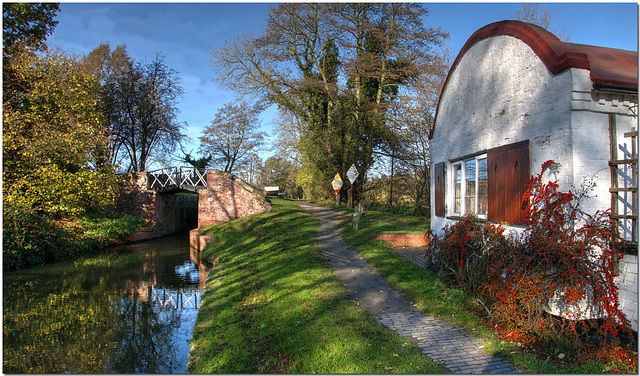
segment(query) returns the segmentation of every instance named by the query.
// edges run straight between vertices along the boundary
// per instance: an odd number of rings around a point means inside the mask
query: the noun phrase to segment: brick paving
[[[335,210],[303,202],[299,202],[301,207],[318,217],[322,221],[317,236],[320,249],[331,265],[335,274],[345,285],[352,295],[373,318],[400,335],[405,336],[418,346],[423,353],[453,373],[466,374],[508,374],[524,373],[507,360],[500,357],[485,354],[481,350],[484,346],[481,341],[465,330],[430,316],[426,316],[419,312],[403,297],[380,276],[354,251],[344,242],[334,219]],[[421,266],[426,262],[423,249],[397,249],[396,251],[409,260]]]
[[[396,312],[373,315],[374,319],[403,336],[408,337],[416,343],[422,352],[454,373],[469,373],[473,374],[484,373],[523,373],[515,367],[509,360],[486,354],[481,351],[484,346],[481,341],[474,337],[465,330],[432,317],[415,312]]]
[[[406,259],[412,262],[421,267],[425,267],[427,264],[427,259],[425,253],[426,248],[398,248],[394,250]]]

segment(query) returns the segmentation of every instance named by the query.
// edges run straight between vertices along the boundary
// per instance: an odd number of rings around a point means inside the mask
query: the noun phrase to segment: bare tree
[[[258,116],[262,109],[255,106],[251,107],[245,102],[241,102],[238,106],[228,102],[216,114],[214,121],[203,131],[203,135],[199,138],[201,143],[200,154],[210,154],[216,167],[225,172],[233,172],[237,165],[253,154],[257,153],[264,145],[266,133],[258,131],[260,124]]]
[[[565,28],[559,29],[552,25],[555,15],[550,13],[546,5],[542,5],[529,3],[524,3],[521,8],[515,11],[515,15],[518,20],[534,24],[543,28],[554,34],[561,40],[565,42],[570,42],[570,32]]]
[[[176,121],[178,111],[175,106],[178,99],[183,93],[176,71],[167,67],[164,63],[161,56],[157,55],[155,59],[146,65],[138,62],[128,61],[121,73],[111,78],[107,84],[111,101],[108,117],[110,121],[113,140],[112,158],[116,162],[122,152],[128,157],[128,166],[125,170],[131,172],[145,171],[149,163],[154,158],[161,160],[176,149],[185,137],[182,132],[184,125]]]
[[[278,154],[279,155],[291,160],[298,165],[302,164],[301,146],[300,144],[303,138],[306,125],[297,117],[285,109],[280,109],[278,113],[278,117],[274,120],[275,132],[277,136],[274,143]]]
[[[257,153],[249,153],[244,159],[238,162],[235,169],[234,174],[238,176],[245,181],[253,185],[260,184],[259,175],[263,165],[262,160]]]
[[[386,170],[385,175],[389,175],[384,195],[382,181],[379,179],[368,183],[366,189],[376,196],[386,195],[387,204],[392,207],[402,198],[405,202],[409,199],[413,202],[415,214],[428,215],[429,205],[429,190],[430,168],[428,135],[433,123],[439,96],[447,76],[451,60],[451,50],[444,44],[442,47],[431,52],[429,56],[420,61],[415,62],[422,74],[407,78],[407,84],[396,94],[402,99],[392,102],[387,113],[387,124],[396,136],[395,142],[389,144],[377,151],[381,163],[377,165],[379,169]]]
[[[314,3],[306,4],[296,3],[286,4],[282,3],[273,9],[269,16],[267,28],[263,36],[241,35],[232,40],[228,40],[223,47],[212,51],[212,67],[215,73],[214,80],[222,86],[235,91],[244,96],[259,96],[263,100],[287,109],[303,119],[310,118],[309,110],[301,102],[300,96],[310,89],[321,91],[334,101],[337,90],[336,82],[332,82],[332,67],[328,67],[324,57],[326,44],[338,35],[331,29],[330,4]]]

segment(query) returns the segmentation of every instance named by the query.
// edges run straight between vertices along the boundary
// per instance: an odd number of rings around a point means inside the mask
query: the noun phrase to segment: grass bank
[[[415,302],[417,308],[424,313],[433,315],[451,323],[465,328],[479,337],[486,340],[485,349],[488,353],[509,358],[521,369],[533,373],[613,373],[626,372],[637,373],[637,362],[635,368],[628,366],[629,362],[625,354],[612,354],[597,348],[585,348],[580,359],[575,358],[571,359],[560,351],[552,352],[513,341],[501,340],[492,329],[481,305],[474,299],[469,297],[461,290],[449,287],[440,281],[435,272],[420,267],[408,261],[396,252],[384,241],[370,239],[373,233],[425,233],[430,227],[429,219],[410,217],[368,210],[363,213],[357,233],[352,230],[351,219],[352,209],[341,207],[336,209],[345,215],[341,217],[342,231],[345,240],[350,244],[395,287]]]
[[[315,237],[319,222],[315,217],[305,212],[294,202],[274,198],[272,212],[211,226],[204,230],[216,240],[204,249],[203,256],[219,260],[209,274],[193,337],[188,371],[202,373],[442,373],[444,369],[420,353],[418,348],[406,339],[397,335],[372,319],[351,298],[347,290],[334,276],[330,267],[320,253]]]

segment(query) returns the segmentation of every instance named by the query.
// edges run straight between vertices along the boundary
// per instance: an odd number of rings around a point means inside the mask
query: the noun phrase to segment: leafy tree
[[[381,147],[397,138],[387,125],[387,109],[391,103],[402,100],[398,93],[413,78],[423,74],[422,69],[430,60],[429,47],[440,44],[446,33],[425,27],[421,21],[428,11],[420,4],[396,3],[384,4],[346,3],[326,4],[322,3],[296,4],[280,4],[271,11],[265,32],[259,37],[244,35],[212,52],[217,82],[244,95],[257,95],[267,103],[273,103],[297,119],[300,137],[297,143],[304,162],[312,164],[303,168],[306,181],[311,185],[323,186],[325,195],[331,194],[328,182],[336,172],[344,173],[355,162],[363,181]]]
[[[99,81],[102,86],[114,80],[124,72],[132,61],[126,49],[126,44],[118,45],[115,49],[111,49],[110,43],[102,43],[82,58],[82,63],[88,74],[92,75]]]
[[[106,164],[96,168],[96,152],[105,146],[108,141],[98,105],[98,84],[94,78],[81,71],[78,61],[57,50],[40,57],[26,53],[14,56],[11,69],[15,72],[18,79],[31,82],[31,88],[19,96],[15,96],[3,102],[3,191],[5,204],[16,205],[26,210],[33,210],[55,216],[66,216],[82,213],[88,208],[100,208],[111,203],[114,196],[112,169]]]
[[[30,81],[20,80],[15,71],[11,59],[16,55],[22,55],[26,53],[33,53],[46,49],[46,39],[53,31],[58,22],[53,20],[59,9],[59,5],[55,3],[3,3],[3,102],[29,89]]]
[[[81,64],[84,71],[98,80],[100,87],[99,91],[100,103],[99,103],[110,141],[103,150],[100,150],[97,161],[98,165],[107,163],[116,166],[125,164],[127,156],[120,152],[123,147],[123,139],[117,136],[117,130],[113,125],[112,116],[117,111],[114,107],[114,91],[115,83],[119,77],[122,77],[125,71],[130,65],[132,61],[126,50],[126,45],[118,45],[113,51],[108,43],[102,43],[82,58]]]
[[[199,138],[201,143],[200,153],[212,155],[214,164],[223,172],[234,172],[237,165],[258,151],[263,147],[266,134],[258,131],[260,124],[258,117],[261,108],[255,107],[250,107],[247,103],[243,102],[238,105],[227,103],[216,113],[215,118],[209,126],[203,131],[203,135]]]
[[[124,156],[125,171],[132,172],[145,171],[154,158],[161,158],[163,154],[171,153],[185,138],[183,131],[184,125],[176,121],[178,110],[175,103],[183,93],[176,71],[166,66],[161,56],[156,55],[155,59],[145,64],[128,59],[123,56],[117,61],[122,64],[114,75],[108,77],[105,86],[108,103],[106,116],[110,124],[111,148],[111,161],[118,161]],[[124,51],[115,50],[118,54],[124,55]]]
[[[3,3],[3,50],[6,55],[11,49],[17,45],[22,45],[23,48],[30,48],[39,50],[46,46],[44,43],[48,35],[50,35],[58,22],[53,19],[59,10],[59,3]]]

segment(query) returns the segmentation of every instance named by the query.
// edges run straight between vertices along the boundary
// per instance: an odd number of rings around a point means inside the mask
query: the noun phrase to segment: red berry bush
[[[497,327],[504,333],[518,333],[518,338],[527,338],[532,341],[573,342],[580,341],[579,336],[587,330],[596,330],[603,336],[614,337],[620,328],[629,329],[629,322],[619,308],[617,287],[615,283],[615,261],[622,256],[617,250],[621,240],[616,222],[611,219],[609,211],[599,211],[591,215],[581,209],[581,203],[587,198],[592,185],[583,186],[580,191],[561,192],[556,181],[544,182],[543,175],[546,169],[557,167],[553,161],[547,161],[542,166],[541,172],[530,180],[524,200],[528,211],[527,224],[521,235],[505,237],[505,228],[474,217],[467,217],[444,229],[444,234],[438,238],[434,233],[427,254],[442,278],[475,295],[482,304]],[[589,312],[599,320],[585,320]],[[557,315],[549,315],[552,307]]]

